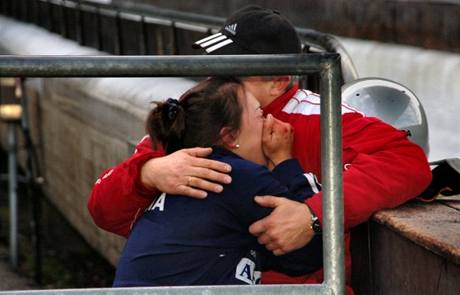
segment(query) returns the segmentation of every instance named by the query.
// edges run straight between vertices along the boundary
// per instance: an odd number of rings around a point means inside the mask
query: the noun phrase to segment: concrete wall
[[[26,80],[30,102],[31,124],[33,140],[38,150],[46,182],[44,187],[51,200],[76,229],[83,235],[85,239],[112,263],[116,263],[124,240],[99,229],[93,223],[86,208],[87,199],[93,183],[104,170],[120,162],[131,154],[135,144],[144,134],[143,121],[152,101],[157,101],[169,97],[178,97],[184,91],[192,86],[195,82],[177,78],[138,78],[62,79],[35,79]],[[32,25],[28,25],[0,17],[0,54],[43,55],[49,54],[62,55],[96,55],[101,53],[89,48],[84,48]]]

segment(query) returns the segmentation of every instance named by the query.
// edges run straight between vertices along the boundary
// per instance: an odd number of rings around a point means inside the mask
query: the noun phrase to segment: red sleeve
[[[146,136],[136,145],[136,150],[132,156],[123,162],[103,173],[93,186],[88,202],[88,209],[94,221],[100,228],[119,235],[127,237],[135,221],[151,203],[160,191],[147,189],[140,183],[139,176],[140,170],[145,162],[152,158],[165,155],[162,149],[152,150],[150,137]]]
[[[344,201],[345,231],[367,220],[372,214],[381,209],[396,207],[420,194],[431,182],[431,171],[426,156],[421,148],[407,139],[406,132],[397,130],[375,118],[369,118],[356,115],[345,115],[343,121],[343,154],[344,166],[343,179]],[[322,196],[321,192],[306,201],[306,202],[322,221]]]

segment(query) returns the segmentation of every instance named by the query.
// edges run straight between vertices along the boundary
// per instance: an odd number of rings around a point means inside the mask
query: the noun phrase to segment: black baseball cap
[[[197,41],[193,45],[194,48],[203,48],[207,54],[214,55],[266,54],[280,54],[301,53],[301,43],[293,25],[277,11],[272,10],[253,5],[239,9],[231,15],[218,33]]]

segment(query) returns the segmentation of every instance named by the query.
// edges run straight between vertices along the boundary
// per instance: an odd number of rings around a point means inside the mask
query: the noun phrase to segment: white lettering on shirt
[[[235,274],[235,278],[244,282],[248,284],[252,285],[260,283],[261,272],[259,271],[255,271],[255,262],[247,258],[242,258],[240,262],[238,263]]]
[[[164,211],[164,209],[166,194],[164,193],[161,195],[160,195],[154,203],[150,210],[155,210],[157,207],[159,211]]]

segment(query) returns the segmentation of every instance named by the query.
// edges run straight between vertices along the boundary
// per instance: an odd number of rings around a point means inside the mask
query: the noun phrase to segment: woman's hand
[[[227,173],[231,172],[231,167],[225,163],[204,158],[212,152],[212,148],[191,148],[189,149],[183,149],[163,157],[150,159],[142,166],[140,174],[140,180],[145,187],[150,189],[155,188],[163,192],[171,194],[178,194],[198,198],[204,198],[208,195],[206,191],[216,192],[220,192],[224,189],[221,184],[226,184],[231,182],[231,178]]]
[[[265,120],[263,130],[262,140],[263,150],[265,155],[270,161],[269,169],[272,169],[273,167],[286,160],[292,158],[292,148],[294,137],[294,133],[293,129],[291,125],[283,122],[275,118],[270,114],[268,114]]]

